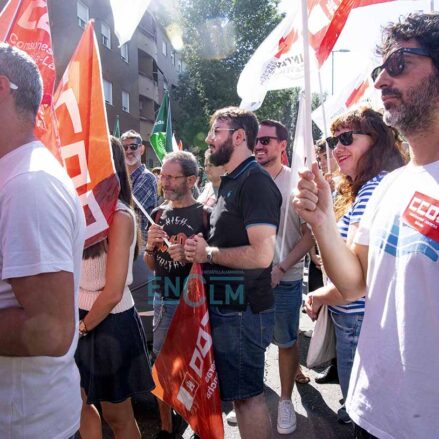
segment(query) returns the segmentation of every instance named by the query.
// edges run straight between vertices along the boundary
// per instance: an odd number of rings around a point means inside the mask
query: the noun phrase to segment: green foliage
[[[270,0],[178,0],[184,34],[185,47],[184,54],[185,72],[181,75],[179,85],[173,97],[179,103],[180,111],[174,114],[176,119],[174,126],[185,144],[201,153],[206,147],[204,140],[207,134],[210,116],[218,109],[230,105],[239,105],[240,99],[236,91],[238,79],[246,63],[267,36],[282,19],[276,9],[276,1]],[[278,120],[287,125],[293,137],[296,122],[299,90],[295,89],[268,92],[263,104],[256,114],[260,120],[268,118]]]

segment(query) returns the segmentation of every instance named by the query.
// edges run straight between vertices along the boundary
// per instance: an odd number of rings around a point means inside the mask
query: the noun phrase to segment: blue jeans
[[[358,342],[360,332],[363,320],[363,314],[353,314],[341,313],[339,314],[331,312],[331,317],[334,324],[336,341],[337,368],[340,386],[341,388],[344,400],[346,400],[349,386],[349,382],[354,358]]]
[[[235,401],[248,399],[263,392],[265,351],[273,338],[274,316],[274,310],[270,309],[259,313],[253,313],[249,307],[244,311],[238,311],[225,307],[210,306],[209,308],[215,360],[219,382],[222,401]]]
[[[154,295],[153,304],[154,315],[153,320],[153,352],[157,357],[165,340],[166,336],[179,302],[177,301],[166,301],[158,294]]]
[[[302,279],[296,281],[280,282],[273,290],[275,301],[275,323],[273,341],[274,344],[281,348],[288,348],[294,345],[297,341],[299,328],[300,313],[302,302]]]

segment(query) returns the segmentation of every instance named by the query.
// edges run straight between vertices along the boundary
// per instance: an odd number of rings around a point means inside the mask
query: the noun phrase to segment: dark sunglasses
[[[405,61],[404,54],[406,53],[430,57],[430,53],[426,49],[420,48],[400,48],[391,53],[384,63],[380,66],[377,67],[372,71],[371,76],[374,82],[375,82],[380,73],[385,69],[391,77],[395,77],[403,73],[405,66]]]
[[[124,150],[127,151],[129,147],[132,151],[136,151],[140,146],[140,144],[134,143],[131,144],[123,145]]]
[[[263,136],[261,137],[257,137],[256,140],[256,144],[259,143],[260,143],[265,146],[269,144],[272,138],[273,139],[278,139],[278,137],[268,136]]]
[[[326,138],[326,141],[330,149],[334,149],[337,145],[339,141],[343,146],[350,146],[353,142],[353,134],[357,134],[370,135],[370,133],[360,130],[354,130],[350,131],[344,132],[336,136]]]

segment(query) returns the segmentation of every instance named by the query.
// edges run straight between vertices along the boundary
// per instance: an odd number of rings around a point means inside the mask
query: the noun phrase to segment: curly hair
[[[398,22],[387,25],[383,30],[383,35],[382,44],[377,47],[377,53],[385,58],[390,52],[394,50],[395,43],[399,41],[407,41],[413,39],[423,48],[428,51],[438,74],[439,74],[439,13],[412,13],[405,17],[401,17]]]
[[[407,163],[407,157],[402,148],[402,140],[397,130],[389,126],[384,123],[382,114],[368,107],[363,107],[349,111],[340,115],[332,122],[331,129],[332,134],[341,129],[357,130],[361,130],[369,133],[372,140],[372,145],[361,157],[358,161],[356,171],[356,175],[354,179],[346,175],[341,178],[335,203],[335,209],[337,220],[341,218],[347,211],[354,201],[361,187],[368,181],[383,171],[391,171]]]

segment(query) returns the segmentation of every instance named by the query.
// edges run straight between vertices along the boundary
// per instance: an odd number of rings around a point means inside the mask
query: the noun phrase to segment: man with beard
[[[258,129],[258,121],[253,113],[236,107],[228,107],[215,112],[211,119],[211,128],[206,139],[212,153],[210,159],[215,166],[223,165],[227,173],[222,177],[217,203],[212,212],[211,225],[208,242],[199,236],[186,240],[185,251],[188,260],[205,263],[204,273],[208,283],[209,307],[215,357],[222,400],[233,401],[241,438],[271,438],[270,418],[263,393],[264,363],[265,350],[272,340],[274,321],[274,300],[271,285],[271,265],[273,258],[276,233],[279,223],[281,195],[269,174],[258,164],[252,154]]]
[[[385,63],[372,71],[372,77],[382,96],[385,121],[402,132],[410,144],[410,164],[387,175],[369,201],[352,248],[346,247],[336,232],[329,187],[314,165],[313,172],[303,172],[295,205],[302,217],[311,224],[320,246],[325,267],[334,283],[347,300],[354,300],[362,295],[367,294],[365,315],[352,371],[346,409],[356,425],[356,438],[424,438],[434,436],[439,430],[439,387],[436,382],[439,353],[439,297],[437,284],[439,275],[439,14],[411,14],[404,20],[385,28],[381,52]]]
[[[279,229],[277,234],[275,254],[271,276],[275,302],[275,325],[273,341],[279,348],[279,370],[281,386],[281,393],[278,408],[277,431],[281,434],[291,434],[296,428],[296,417],[291,399],[296,373],[299,369],[299,354],[298,339],[300,312],[302,304],[302,283],[304,264],[304,257],[312,247],[313,241],[310,230],[300,219],[291,205],[292,193],[291,169],[282,164],[282,154],[286,148],[288,140],[288,132],[285,126],[278,121],[264,120],[260,124],[255,147],[255,158],[271,176],[282,195],[282,204]],[[306,383],[306,377],[302,374],[303,379]],[[285,214],[288,218],[285,224]]]
[[[149,214],[157,204],[157,184],[156,179],[152,173],[147,169],[145,165],[140,162],[145,148],[142,142],[142,137],[135,130],[130,130],[122,134],[121,139],[125,152],[126,163],[130,174],[132,184],[133,196]],[[143,240],[142,245],[146,242],[146,229],[148,225],[147,218],[135,204],[135,209],[139,222]]]
[[[156,224],[152,224],[149,228],[145,254],[144,259],[150,269],[155,271],[154,288],[153,348],[154,356],[158,355],[166,337],[167,332],[178,305],[179,298],[184,286],[185,280],[189,274],[191,267],[184,255],[184,244],[187,238],[200,233],[207,236],[208,228],[208,210],[200,203],[195,200],[192,193],[198,174],[198,167],[196,159],[192,153],[181,151],[167,154],[164,160],[159,177],[167,203],[159,207],[152,212],[152,217]],[[172,423],[171,410],[165,403],[158,401],[162,428],[157,437],[161,439],[171,438],[175,436]],[[168,239],[172,245],[168,248],[164,242],[164,238]]]

